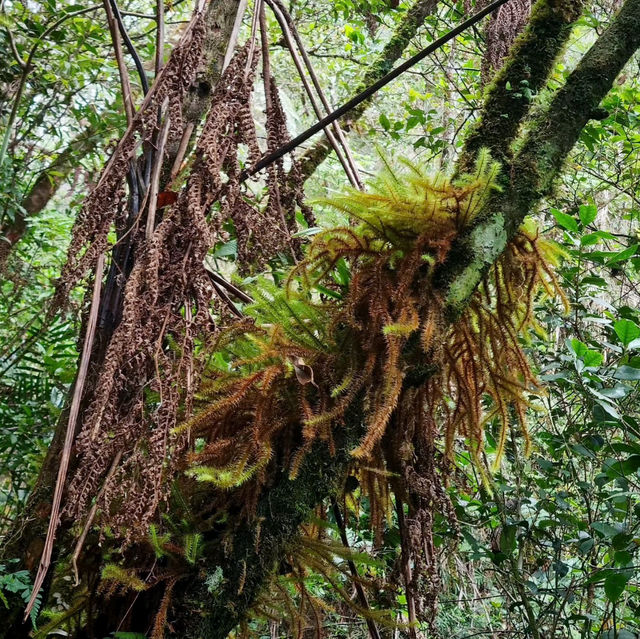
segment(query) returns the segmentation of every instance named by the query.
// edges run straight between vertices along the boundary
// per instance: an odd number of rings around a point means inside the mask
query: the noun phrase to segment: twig
[[[348,557],[347,563],[354,580],[353,582],[359,602],[363,609],[367,611],[370,610],[365,592],[359,580],[357,568],[354,561]],[[342,542],[345,548],[350,549],[344,521],[338,504],[335,497],[331,496],[331,501],[333,513],[337,524]],[[365,617],[371,639],[380,639],[380,635],[373,618]]]
[[[179,172],[191,138],[191,136],[195,127],[195,122],[188,122],[182,135],[178,150],[170,173],[169,183],[170,185],[177,176]]]
[[[284,4],[279,0],[267,0],[272,7],[276,6],[284,17],[300,51],[310,77],[318,95],[325,109],[327,114],[331,113],[332,109],[323,91],[310,59],[307,53],[299,33],[291,16]],[[332,125],[335,133],[343,149],[356,183],[354,186],[362,190],[363,186],[358,169],[345,136],[337,120]]]
[[[50,566],[55,536],[60,517],[60,506],[70,460],[77,419],[79,414],[81,401],[86,380],[96,329],[105,256],[102,252],[97,261],[91,305],[90,311],[80,364],[71,404],[63,448],[60,461],[45,544],[30,599],[25,610],[24,620],[27,620],[35,604],[38,595]]]
[[[133,59],[140,79],[144,95],[148,93],[149,89],[148,80],[140,58],[129,36],[125,26],[118,6],[116,0],[109,0],[121,35],[125,45],[129,53]]]
[[[252,298],[244,292],[226,280],[213,270],[205,263],[205,268],[210,278],[227,290],[241,301],[249,304],[255,302]]]
[[[157,0],[156,5],[157,34],[156,39],[155,73],[156,79],[163,65],[164,51],[164,4],[163,0]]]
[[[249,74],[254,55],[256,38],[259,16],[263,0],[255,0],[254,4],[251,29],[250,41],[250,45],[245,68],[245,79],[247,79]]]
[[[75,586],[79,586],[79,578],[77,564],[78,559],[90,528],[97,512],[99,501],[105,490],[108,482],[114,473],[118,465],[122,455],[122,450],[119,450],[113,460],[109,471],[97,496],[85,523],[83,530],[76,544],[71,562],[73,569],[75,582]]]
[[[409,619],[409,635],[411,639],[416,639],[417,635],[416,631],[417,619],[413,594],[411,585],[412,579],[412,574],[410,560],[408,553],[409,549],[409,542],[407,533],[402,500],[398,492],[395,492],[395,502],[399,528],[401,539],[401,558],[403,573],[405,584],[405,593],[407,604]]]
[[[248,0],[240,0],[235,20],[229,40],[222,67],[222,72],[226,69],[233,56],[239,33],[242,26],[243,18],[247,8]]]
[[[302,82],[317,118],[321,119],[323,116],[315,96],[304,72],[300,58],[294,47],[289,29],[279,6],[275,4],[272,0],[266,0],[273,12],[279,24],[289,51],[300,76]],[[344,169],[346,174],[352,185],[358,188],[359,184],[358,179],[353,171],[352,165],[346,160],[336,139],[330,128],[325,128],[324,131],[338,158]]]
[[[164,114],[164,122],[159,137],[155,162],[153,168],[149,190],[149,199],[145,233],[147,241],[151,239],[155,228],[155,218],[159,188],[159,183],[165,146],[167,141],[169,130],[170,118],[167,107],[169,98],[165,98],[160,112]]]
[[[258,0],[259,4],[258,13],[259,20],[262,51],[262,63],[266,113],[268,117],[273,111],[273,97],[271,93],[271,79],[268,36],[264,4],[263,0]],[[275,197],[275,206],[279,214],[284,234],[287,240],[294,263],[298,262],[292,242],[291,235],[281,204],[279,187],[277,178],[274,176],[272,183],[272,192],[271,197]]]
[[[231,300],[227,294],[216,282],[211,276],[211,273],[208,273],[210,277],[211,283],[220,299],[224,302],[234,315],[240,319],[244,317],[243,313],[239,310]]]
[[[11,49],[15,59],[20,67],[23,71],[26,67],[26,63],[19,54],[13,35],[9,29],[5,27],[5,31],[8,37]]]
[[[504,4],[511,0],[495,0],[470,18],[458,25],[426,47],[421,51],[375,82],[356,96],[348,101],[321,120],[279,148],[265,156],[252,167],[243,171],[240,175],[240,182],[245,180],[288,153],[317,133],[362,103],[410,68],[437,50]]]

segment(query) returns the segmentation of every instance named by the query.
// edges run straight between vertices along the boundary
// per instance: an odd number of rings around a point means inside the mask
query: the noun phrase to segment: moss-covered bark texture
[[[627,0],[609,27],[584,56],[561,89],[554,96],[546,112],[530,127],[530,131],[512,162],[505,162],[503,173],[503,191],[495,194],[486,209],[491,212],[461,239],[440,276],[442,283],[448,288],[447,300],[450,318],[461,312],[468,297],[488,269],[538,201],[549,194],[554,180],[585,126],[623,68],[640,46],[640,0]]]
[[[469,231],[438,277],[449,306],[449,317],[453,321],[474,291],[483,274],[500,254],[525,217],[547,192],[593,110],[609,91],[615,78],[640,44],[640,0],[628,0],[606,33],[600,38],[571,75],[565,87],[557,93],[548,110],[536,123],[513,163],[514,172],[507,170],[503,191],[494,197],[489,210],[494,212]],[[291,481],[285,473],[261,498],[256,520],[244,523],[235,533],[233,546],[224,559],[207,565],[207,573],[222,570],[224,581],[213,594],[195,583],[181,596],[182,611],[200,609],[199,618],[193,620],[185,637],[203,639],[223,639],[240,620],[283,555],[284,550],[297,533],[299,525],[315,505],[337,488],[348,463],[348,453],[361,426],[354,422],[348,430],[335,429],[342,442],[335,457],[331,457],[323,444],[316,444],[297,480]],[[526,68],[528,56],[535,58],[539,54],[535,47],[521,47],[513,54],[523,59],[511,63],[510,68]],[[572,20],[577,16],[577,4],[569,2],[564,5],[570,13],[563,19]],[[550,20],[559,17],[555,10],[546,14]],[[548,75],[554,60],[548,60],[546,66]],[[540,87],[544,86],[544,78],[539,78]],[[521,120],[526,110],[518,116]]]
[[[182,594],[180,624],[185,624],[179,636],[186,638],[224,639],[243,618],[268,579],[286,556],[287,546],[297,537],[301,524],[308,520],[314,507],[329,495],[336,493],[341,487],[351,458],[350,453],[360,441],[365,432],[361,398],[357,398],[347,414],[344,425],[336,431],[336,454],[332,456],[325,442],[316,442],[305,458],[296,477],[291,479],[287,469],[283,469],[273,486],[263,494],[258,504],[256,515],[250,522],[246,521],[230,532],[231,552],[222,562],[211,561],[204,567],[208,574],[219,573],[218,585],[208,591],[201,581],[190,583]],[[200,614],[194,615],[193,610],[200,610]]]
[[[545,85],[550,72],[566,44],[574,24],[581,14],[585,0],[539,0],[534,6],[526,29],[513,45],[510,56],[489,87],[481,116],[467,138],[458,166],[458,172],[463,173],[471,170],[477,153],[481,148],[489,148],[494,159],[504,162],[510,159],[510,147],[517,135],[523,118],[528,111],[532,99]]]

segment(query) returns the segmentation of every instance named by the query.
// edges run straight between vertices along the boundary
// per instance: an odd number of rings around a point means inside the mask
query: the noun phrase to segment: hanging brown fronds
[[[525,228],[493,270],[458,324],[446,327],[439,295],[430,285],[430,273],[443,262],[455,236],[479,214],[494,185],[497,166],[482,153],[475,174],[453,184],[445,178],[430,179],[413,166],[408,174],[398,176],[389,171],[376,182],[374,192],[364,194],[354,191],[330,202],[361,224],[332,230],[317,235],[304,260],[290,272],[286,293],[262,284],[255,292],[254,316],[269,327],[257,328],[234,345],[233,373],[219,373],[202,394],[209,402],[189,426],[208,441],[203,451],[192,457],[192,464],[234,469],[243,479],[277,437],[293,438],[301,444],[290,461],[293,474],[310,443],[320,438],[332,445],[332,430],[359,393],[364,393],[368,431],[354,455],[364,461],[373,455],[406,388],[420,383],[420,370],[433,367],[422,413],[441,425],[449,455],[456,435],[466,437],[477,461],[484,442],[484,424],[496,417],[506,429],[509,405],[514,405],[523,425],[529,394],[539,389],[519,342],[519,336],[533,325],[531,305],[540,290],[553,294],[558,286],[547,264],[552,255],[533,231]],[[313,371],[313,384],[304,384],[296,376],[295,362],[301,361]],[[336,286],[334,274],[342,267],[351,273],[348,282]],[[319,291],[341,298],[339,302],[320,302]]]
[[[500,69],[518,35],[523,31],[531,15],[532,0],[512,0],[496,10],[491,16],[486,29],[486,46],[482,61],[482,78],[485,83],[489,81],[494,73]],[[483,6],[487,5],[489,1],[484,1]]]

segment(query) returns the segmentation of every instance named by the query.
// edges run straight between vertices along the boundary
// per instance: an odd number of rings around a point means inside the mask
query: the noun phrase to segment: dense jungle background
[[[0,0],[0,629],[0,637],[139,639],[146,637],[552,638],[631,639],[640,637],[640,141],[639,0],[511,0],[443,45],[339,120],[341,127],[313,137],[254,176],[246,175],[255,163],[486,6],[486,0],[209,0],[194,7],[192,1],[110,0],[91,6],[67,0]]]

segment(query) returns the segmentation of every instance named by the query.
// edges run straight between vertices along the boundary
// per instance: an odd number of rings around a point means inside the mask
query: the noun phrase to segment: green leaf
[[[579,209],[579,216],[583,226],[587,226],[594,221],[597,215],[597,207],[593,205],[581,205]]]
[[[379,122],[386,132],[387,131],[391,128],[391,123],[388,117],[383,113],[379,115]]]
[[[583,360],[586,367],[597,367],[601,365],[603,361],[603,355],[597,351],[589,350],[583,355]]]
[[[625,589],[631,575],[623,572],[616,571],[616,572],[609,573],[605,579],[604,584],[605,595],[610,602],[615,602],[619,600]]]
[[[500,551],[506,554],[509,554],[515,550],[516,546],[516,536],[517,526],[513,525],[505,525],[502,529],[500,536]]]
[[[638,244],[631,246],[624,250],[617,253],[607,261],[607,265],[611,265],[619,262],[624,261],[636,254],[638,248]]]
[[[594,522],[591,524],[591,528],[600,534],[603,538],[611,539],[615,536],[621,532],[620,529],[605,522]]]
[[[640,369],[631,366],[623,365],[618,368],[614,374],[613,377],[620,380],[640,380]]]
[[[563,228],[570,231],[577,233],[579,232],[578,224],[575,218],[558,210],[552,207],[551,212],[559,225]]]
[[[614,323],[614,329],[618,337],[624,346],[628,346],[632,341],[640,336],[640,327],[632,321],[627,319],[623,319]]]

